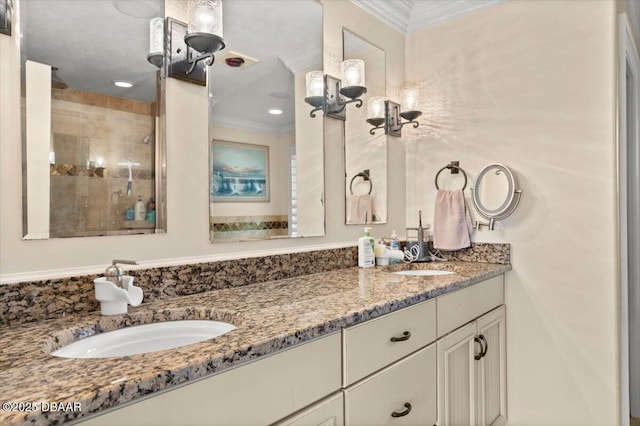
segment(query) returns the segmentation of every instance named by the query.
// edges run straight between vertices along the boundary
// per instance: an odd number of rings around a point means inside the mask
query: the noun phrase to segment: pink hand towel
[[[349,200],[349,224],[365,224],[373,222],[373,200],[371,196],[367,194],[362,195],[352,195]]]
[[[435,249],[450,251],[459,250],[471,246],[470,237],[473,227],[470,217],[465,205],[464,195],[462,190],[452,191],[438,190],[436,197],[434,217],[434,235],[433,244]]]

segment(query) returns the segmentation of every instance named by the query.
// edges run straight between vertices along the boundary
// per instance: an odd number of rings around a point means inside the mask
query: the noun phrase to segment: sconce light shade
[[[324,100],[324,76],[323,71],[311,71],[306,74],[306,96],[305,101],[311,105],[315,107],[322,107]]]
[[[342,73],[342,86],[340,90],[341,94],[351,99],[355,99],[360,97],[366,92],[365,81],[365,64],[363,60],[357,59],[347,59],[341,63]]]
[[[385,122],[385,98],[378,96],[373,96],[368,98],[367,103],[367,122],[374,126],[379,126]]]
[[[147,56],[147,61],[159,68],[162,66],[164,54],[164,19],[160,17],[151,19],[150,24],[150,33],[149,52]]]
[[[418,109],[419,90],[415,87],[410,87],[402,90],[402,102],[401,107],[402,111],[399,115],[407,120],[412,121],[414,120],[422,114]]]
[[[189,46],[202,53],[213,53],[225,47],[223,39],[222,0],[189,0],[188,5],[188,30],[184,40]]]

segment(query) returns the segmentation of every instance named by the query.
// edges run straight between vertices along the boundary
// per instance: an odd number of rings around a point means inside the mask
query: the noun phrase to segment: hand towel
[[[470,235],[473,230],[473,226],[467,209],[466,209],[464,197],[462,190],[452,191],[438,190],[436,197],[433,228],[434,234],[433,244],[435,249],[450,251],[460,250],[471,246]]]
[[[373,208],[373,201],[371,196],[367,194],[361,195],[351,195],[349,201],[349,224],[366,224],[372,222],[373,214],[372,210]]]

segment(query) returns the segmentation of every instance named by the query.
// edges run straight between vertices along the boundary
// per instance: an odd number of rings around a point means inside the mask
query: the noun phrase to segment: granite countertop
[[[15,411],[0,409],[0,425],[38,425],[57,424],[96,412],[242,363],[443,294],[482,281],[510,270],[510,265],[452,261],[443,263],[412,264],[410,268],[452,270],[457,274],[434,276],[405,276],[390,274],[393,270],[408,269],[407,264],[365,269],[350,268],[181,297],[167,301],[145,304],[136,308],[129,307],[129,314],[106,317],[96,313],[80,316],[73,316],[25,325],[0,327],[0,402],[42,402],[62,404],[57,410]],[[89,359],[69,359],[54,357],[48,353],[79,338],[125,326],[176,319],[210,319],[232,322],[236,329],[215,339],[165,351],[115,358]],[[29,407],[20,404],[20,408],[40,408],[40,404],[33,404]]]

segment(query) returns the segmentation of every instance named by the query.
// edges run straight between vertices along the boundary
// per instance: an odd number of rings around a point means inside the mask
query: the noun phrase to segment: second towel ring
[[[372,181],[369,175],[368,170],[365,170],[365,171],[358,173],[354,175],[350,182],[350,189],[351,195],[354,195],[353,188],[353,183],[356,178],[361,177],[365,180],[363,181],[368,181],[370,186],[368,194],[369,195],[371,194],[373,185],[372,186]]]
[[[451,163],[442,168],[438,171],[435,177],[435,186],[438,191],[440,189],[438,185],[438,178],[441,172],[445,170],[446,169],[456,169],[462,172],[464,177],[464,184],[462,190],[464,191],[466,188],[468,180],[466,172],[462,168],[455,164]]]

